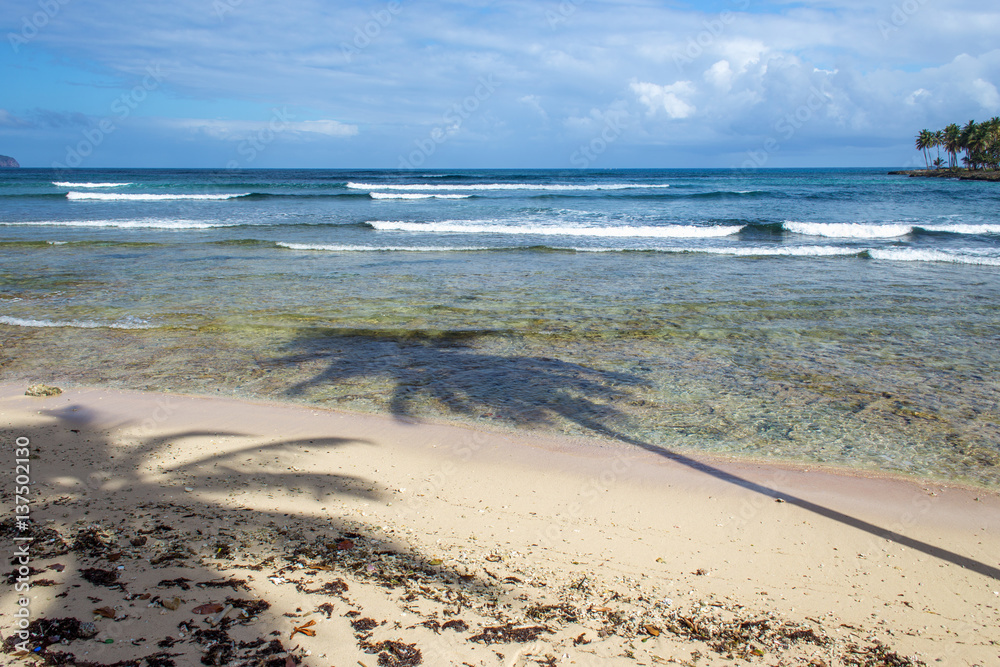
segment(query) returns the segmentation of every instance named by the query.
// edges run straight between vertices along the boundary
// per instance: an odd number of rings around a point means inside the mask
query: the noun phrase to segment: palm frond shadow
[[[8,440],[28,438],[33,456],[31,470],[37,492],[32,495],[30,528],[23,532],[12,517],[0,522],[0,536],[35,538],[32,565],[45,568],[52,562],[64,562],[68,551],[78,570],[68,569],[47,590],[48,607],[34,606],[35,629],[49,627],[44,624],[66,616],[73,604],[94,607],[84,600],[88,595],[125,609],[148,604],[129,597],[142,592],[123,579],[120,594],[80,579],[86,567],[110,573],[123,566],[131,574],[145,570],[153,585],[145,592],[168,597],[178,591],[155,585],[156,580],[180,576],[191,583],[219,581],[220,570],[270,570],[294,579],[304,565],[320,567],[333,583],[297,588],[315,604],[339,595],[346,604],[351,593],[337,582],[344,576],[386,588],[409,585],[399,572],[410,572],[415,583],[437,582],[464,591],[465,596],[504,596],[502,587],[480,575],[458,571],[388,537],[360,519],[339,515],[336,506],[342,500],[386,501],[388,489],[377,480],[351,475],[313,472],[248,469],[247,459],[273,461],[275,455],[361,445],[375,447],[371,441],[334,437],[288,440],[204,452],[195,458],[174,462],[168,445],[196,437],[228,438],[244,436],[235,432],[180,431],[149,437],[117,439],[116,432],[134,433],[136,424],[120,423],[111,427],[81,405],[71,405],[43,412],[53,423],[40,426],[6,425],[3,431]],[[227,488],[249,493],[297,490],[332,505],[329,515],[245,506],[243,501],[212,500]],[[123,638],[140,630],[140,620],[100,621],[102,636],[114,637],[117,645],[88,644],[88,665],[121,664]],[[49,645],[42,630],[34,644],[44,664],[77,664],[59,657],[60,644]],[[239,557],[221,560],[213,543],[240,539]],[[253,540],[247,541],[246,535],[264,535],[271,557],[253,553]],[[196,598],[193,587],[185,600],[221,599],[207,588]],[[392,569],[370,571],[362,563],[392,562]],[[64,442],[76,440],[78,456],[66,457]],[[53,573],[44,568],[31,575],[36,579],[52,577]],[[12,507],[14,498],[6,487],[0,494]],[[139,545],[131,540],[146,535],[157,537]],[[337,545],[350,538],[350,551],[341,551]],[[230,593],[239,598],[239,583],[233,583]],[[14,643],[6,642],[3,649],[10,653]],[[203,543],[201,551],[188,548]]]
[[[622,422],[626,417],[609,402],[626,395],[630,387],[645,384],[641,377],[623,372],[599,370],[549,357],[489,354],[479,351],[470,344],[472,336],[394,335],[363,336],[306,332],[290,345],[293,354],[271,360],[270,364],[291,365],[323,363],[325,367],[313,376],[290,387],[286,392],[290,397],[308,398],[317,391],[361,378],[376,378],[390,381],[392,388],[387,404],[392,414],[402,418],[418,415],[420,403],[436,404],[457,415],[476,417],[483,416],[516,424],[534,426],[552,425],[561,419],[580,424]]]

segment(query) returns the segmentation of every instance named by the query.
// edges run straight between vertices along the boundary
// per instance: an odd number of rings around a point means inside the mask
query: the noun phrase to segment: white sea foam
[[[642,251],[666,253],[700,253],[739,256],[818,256],[857,256],[864,250],[832,246],[789,246],[747,247],[696,247],[668,246],[666,247],[629,248],[585,247],[566,248],[579,252],[629,252]]]
[[[68,182],[52,182],[52,185],[61,188],[106,188],[123,187],[131,185],[133,183],[107,183],[101,182],[97,183],[87,182],[82,183]]]
[[[913,231],[913,226],[904,224],[850,223],[824,223],[785,221],[782,226],[787,231],[799,234],[835,238],[847,238],[868,239],[891,238],[907,235]]]
[[[670,187],[669,184],[627,183],[592,184],[527,184],[505,183],[459,184],[375,184],[350,182],[345,185],[351,189],[359,189],[372,191],[385,190],[412,191],[433,191],[437,190],[468,191],[517,190],[560,191],[622,190],[631,189],[658,189]]]
[[[834,246],[777,246],[775,247],[750,247],[697,249],[698,252],[739,256],[845,256],[859,255],[862,251],[856,248],[849,248]]]
[[[491,250],[491,248],[485,247],[426,246],[369,246],[347,245],[303,244],[279,242],[275,245],[293,250],[314,251],[349,252],[387,252],[391,251],[402,252],[437,252],[460,251],[476,251]]]
[[[920,224],[915,226],[926,231],[960,234],[982,235],[987,234],[1000,234],[1000,224],[969,224],[955,223],[957,224],[933,225],[928,225]]]
[[[436,199],[464,199],[469,198],[473,195],[457,194],[427,194],[405,193],[388,193],[370,192],[370,197],[374,199],[395,200],[419,200],[435,198]]]
[[[247,196],[251,193],[229,194],[130,194],[108,193],[78,192],[71,191],[65,196],[70,200],[128,201],[155,201],[178,200],[225,200]]]
[[[104,328],[136,330],[153,328],[154,326],[133,318],[127,318],[124,322],[103,323],[87,320],[56,321],[48,320],[27,319],[5,316],[0,316],[0,323],[12,326],[48,328],[83,328],[87,329]]]
[[[239,223],[209,222],[197,220],[182,220],[146,218],[144,219],[110,220],[76,220],[54,221],[14,222],[0,222],[0,226],[43,226],[66,227],[105,228],[138,229],[165,229],[169,230],[208,229],[219,227],[235,226]]]
[[[949,251],[922,249],[905,248],[901,249],[872,249],[867,252],[874,259],[896,261],[942,262],[991,266],[1000,266],[1000,256],[972,249],[957,251]]]
[[[641,237],[650,238],[708,238],[729,236],[738,233],[744,226],[703,226],[685,225],[651,226],[595,227],[574,226],[508,225],[493,223],[484,224],[476,221],[450,221],[421,223],[390,221],[371,221],[367,224],[380,231],[401,231],[473,234],[477,233],[529,235],[623,238]]]

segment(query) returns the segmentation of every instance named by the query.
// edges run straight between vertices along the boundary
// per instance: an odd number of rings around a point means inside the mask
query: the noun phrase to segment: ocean
[[[1000,481],[1000,185],[890,176],[883,170],[538,170],[350,171],[328,170],[17,170],[0,171],[0,379],[249,397],[606,439],[670,450],[873,470],[993,487]]]

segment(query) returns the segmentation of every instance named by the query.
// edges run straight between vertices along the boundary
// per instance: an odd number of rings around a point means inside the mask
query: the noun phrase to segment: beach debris
[[[413,667],[422,663],[422,654],[415,644],[407,644],[401,641],[386,640],[374,645],[364,646],[367,653],[378,654],[378,662],[381,667]]]
[[[104,554],[108,549],[113,540],[111,535],[104,533],[97,527],[90,527],[77,533],[76,537],[72,545],[73,551],[82,552],[93,557],[98,557]]]
[[[643,629],[647,632],[646,633],[654,637],[658,637],[661,633],[661,630],[657,627],[651,624],[643,625]]]
[[[192,613],[200,615],[214,615],[226,609],[222,604],[215,603],[206,604],[200,605],[192,609]]]
[[[371,630],[380,625],[375,619],[369,618],[364,618],[356,619],[350,623],[356,634],[361,634],[370,633]]]
[[[441,625],[442,629],[449,629],[453,630],[457,632],[463,632],[468,630],[468,624],[464,621],[460,619],[455,619],[444,623]]]
[[[708,570],[704,568],[698,568],[694,573],[695,575],[700,576],[705,576],[709,574],[709,570]]]
[[[529,618],[536,621],[550,621],[554,619],[566,623],[575,623],[578,619],[578,614],[575,608],[571,605],[567,603],[553,605],[537,605],[530,607],[525,611],[525,615]]]
[[[59,395],[63,392],[60,388],[43,384],[36,384],[28,387],[25,393],[26,396],[37,397],[50,397]]]
[[[65,565],[61,564],[52,564],[48,566],[48,569],[53,570],[57,572],[63,572],[65,569]]]
[[[81,638],[87,639],[96,635],[98,631],[94,623],[83,623],[75,618],[62,618],[52,619],[40,618],[30,622],[26,627],[31,652],[45,651],[49,646],[63,642],[68,643]],[[19,634],[4,633],[8,635],[3,641],[3,649],[5,653],[13,653],[15,645],[21,641]]]
[[[248,618],[248,615],[246,611],[242,609],[238,609],[232,605],[226,605],[223,609],[216,614],[205,620],[210,624],[208,625],[214,626],[220,623],[225,618],[230,615],[233,611],[237,612],[236,616],[242,619]]]
[[[173,561],[180,560],[186,560],[194,553],[186,543],[180,540],[176,540],[169,544],[164,552],[149,561],[152,566],[165,564],[169,564]]]
[[[34,577],[45,572],[32,566],[28,566],[23,572],[19,567],[14,569],[6,575],[6,584],[13,585],[18,579],[18,578],[23,576]]]
[[[104,570],[97,568],[89,568],[80,570],[81,575],[83,579],[96,586],[111,587],[119,586],[117,581],[118,577],[117,571],[113,570]]]
[[[162,580],[156,585],[161,588],[170,587],[178,587],[185,591],[190,590],[190,584],[189,586],[190,579],[183,577],[178,577],[178,578],[167,580]]]
[[[270,603],[265,600],[251,600],[230,598],[226,598],[225,603],[244,612],[244,617],[251,618],[270,608]]]
[[[515,627],[512,623],[500,626],[486,627],[481,629],[480,633],[469,638],[467,641],[487,644],[504,643],[524,643],[535,640],[544,633],[553,633],[550,629],[544,626]]]
[[[215,589],[228,587],[235,591],[241,589],[239,588],[247,589],[247,581],[244,579],[230,578],[203,582],[199,582],[195,584],[196,587],[202,589]]]
[[[163,600],[161,601],[161,605],[165,608],[174,611],[180,608],[182,601],[179,597],[172,597],[174,598]]]
[[[87,639],[91,638],[97,635],[99,631],[97,625],[93,622],[82,622],[79,626],[77,633],[80,638]]]
[[[117,613],[115,609],[111,607],[107,606],[105,607],[97,608],[93,610],[94,614],[105,618],[114,619]]]
[[[297,634],[302,634],[306,636],[312,637],[316,636],[316,631],[310,628],[316,624],[316,620],[311,620],[300,626],[295,627],[294,626],[289,639],[293,638]]]
[[[22,539],[31,537],[32,551],[32,556],[37,559],[59,557],[69,553],[70,549],[69,543],[54,529],[30,523],[25,530],[23,520],[10,517],[0,521],[0,537],[7,539],[16,538]]]
[[[165,525],[161,523],[157,523],[153,528],[149,529],[138,530],[137,532],[139,535],[143,535],[158,534],[166,532],[171,532],[174,530],[172,527]]]
[[[353,549],[355,545],[353,541],[348,539],[343,539],[336,542],[336,546],[337,550],[341,551],[345,551]]]
[[[429,619],[417,624],[419,625],[428,628],[432,630],[437,634],[441,634],[441,624],[437,621],[433,619]]]

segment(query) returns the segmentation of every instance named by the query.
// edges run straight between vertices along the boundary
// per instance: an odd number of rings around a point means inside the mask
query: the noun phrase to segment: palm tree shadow
[[[289,346],[294,353],[267,363],[284,366],[321,362],[326,366],[312,377],[289,387],[287,395],[297,398],[308,398],[318,390],[365,378],[387,379],[393,387],[387,403],[391,413],[398,417],[412,418],[419,414],[421,405],[431,404],[455,414],[468,417],[485,416],[523,426],[553,425],[561,419],[584,426],[624,422],[625,416],[609,402],[626,396],[629,388],[646,384],[642,378],[629,373],[599,370],[547,357],[489,354],[478,351],[471,345],[477,334],[422,335],[413,333],[404,335],[344,335],[340,333],[310,331],[303,334]]]
[[[627,435],[628,417],[608,402],[626,397],[630,388],[646,384],[640,377],[628,373],[603,371],[546,357],[482,354],[469,344],[478,334],[437,336],[412,333],[404,335],[364,335],[308,331],[290,344],[294,354],[271,361],[280,365],[322,361],[327,366],[310,379],[293,385],[287,394],[297,397],[307,396],[312,390],[362,377],[383,377],[394,383],[389,403],[393,415],[411,417],[420,401],[436,403],[461,416],[485,415],[520,426],[550,426],[561,418],[599,436],[632,445],[709,476],[770,498],[779,498],[802,509],[1000,581],[1000,569],[742,477],[670,449]]]
[[[501,595],[504,590],[485,578],[435,562],[360,521],[334,512],[320,516],[287,508],[245,507],[243,502],[217,499],[230,488],[259,499],[274,491],[293,491],[335,504],[350,499],[385,502],[390,491],[375,480],[349,475],[281,469],[282,463],[259,469],[250,461],[274,461],[275,457],[356,446],[376,446],[368,440],[334,437],[282,440],[261,445],[242,446],[237,439],[251,434],[216,431],[180,431],[122,440],[115,432],[134,432],[135,423],[106,424],[98,413],[78,404],[39,412],[52,420],[42,426],[7,424],[3,429],[6,440],[29,443],[31,477],[30,518],[23,528],[12,517],[0,522],[0,537],[31,539],[32,584],[46,587],[48,604],[33,606],[34,633],[29,645],[46,664],[77,664],[59,657],[64,645],[47,639],[45,628],[76,628],[87,616],[68,626],[57,619],[74,613],[71,609],[108,604],[129,611],[123,620],[98,619],[101,635],[115,641],[90,646],[88,665],[119,662],[151,651],[131,650],[123,639],[148,630],[136,609],[148,606],[149,593],[166,599],[179,593],[189,605],[228,596],[248,598],[247,584],[219,582],[220,571],[271,571],[294,582],[306,562],[327,571],[327,578],[350,575],[386,588],[401,586],[399,577],[357,568],[358,561],[378,562],[385,555],[424,582],[432,579],[461,587],[471,595]],[[208,436],[229,445],[177,460],[169,446]],[[318,603],[344,593],[336,579],[325,588],[318,584],[296,588]],[[275,537],[273,565],[252,550],[253,542],[240,537],[253,534]],[[240,556],[219,556],[216,547],[230,539],[240,539]],[[119,569],[135,574],[146,572],[146,585],[114,574]],[[115,584],[92,584],[84,573],[101,573]],[[3,488],[0,497],[10,507],[15,506],[12,488]],[[17,639],[6,633],[2,651],[12,653]],[[65,571],[48,569],[54,560],[66,565]],[[197,582],[221,583],[204,589],[194,588]],[[345,538],[351,538],[350,552],[340,550]],[[188,617],[182,607],[172,622]],[[19,577],[16,565],[8,577]]]

